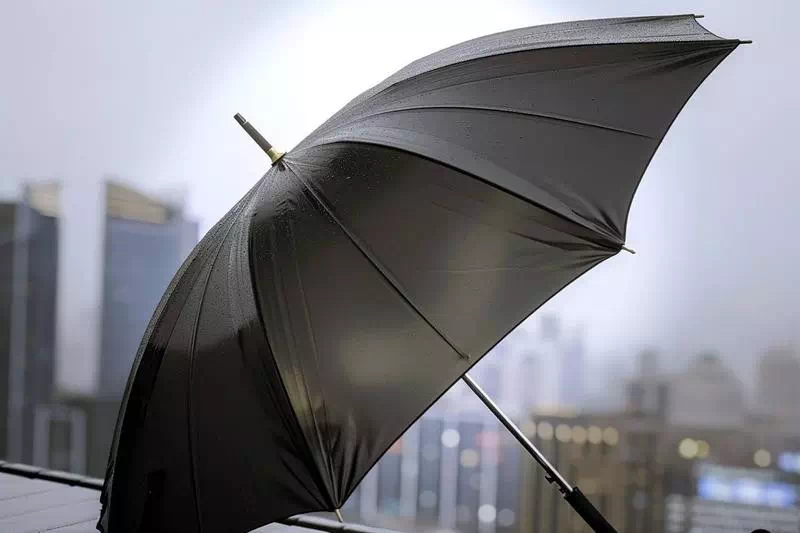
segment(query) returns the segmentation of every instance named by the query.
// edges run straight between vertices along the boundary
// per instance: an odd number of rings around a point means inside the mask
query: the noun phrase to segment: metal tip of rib
[[[699,15],[695,14],[693,15],[695,19],[705,18],[704,17],[704,15]]]
[[[751,44],[754,42],[751,40],[741,40],[740,39],[739,44]]]
[[[636,251],[625,246],[621,246],[621,249],[635,255],[636,253]]]

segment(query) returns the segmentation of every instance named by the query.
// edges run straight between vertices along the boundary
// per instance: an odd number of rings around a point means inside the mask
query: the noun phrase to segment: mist
[[[7,5],[0,24],[0,60],[3,66],[0,103],[0,196],[15,196],[25,180],[60,179],[74,199],[98,194],[101,181],[112,177],[150,192],[179,195],[205,231],[268,169],[269,161],[232,121],[233,113],[242,112],[275,146],[287,150],[349,100],[417,57],[466,39],[511,28],[573,19],[692,12],[706,15],[700,22],[720,36],[754,40],[727,59],[698,90],[672,127],[643,178],[629,218],[627,243],[637,254],[619,254],[570,286],[545,306],[570,322],[585,324],[591,364],[603,366],[612,352],[626,358],[645,346],[660,350],[666,365],[676,369],[689,356],[701,350],[717,350],[746,379],[761,352],[771,345],[798,341],[800,286],[795,279],[800,254],[798,198],[800,159],[794,127],[800,120],[800,106],[796,94],[798,64],[793,36],[800,5],[787,0],[767,10],[759,2],[672,2],[665,4],[634,2],[508,2],[498,6],[480,2],[420,2],[397,9],[370,2],[188,2],[117,4],[102,2],[21,2]],[[81,236],[87,246],[63,251],[60,280],[86,279],[85,284],[59,283],[59,351],[73,353],[91,349],[98,334],[80,329],[86,315],[98,312],[100,215],[83,213],[74,201],[64,213],[62,235]],[[62,381],[71,379],[62,364]]]

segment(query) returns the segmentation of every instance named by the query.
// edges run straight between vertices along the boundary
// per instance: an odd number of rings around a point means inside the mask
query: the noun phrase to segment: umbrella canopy
[[[100,527],[108,531],[243,531],[298,513],[338,509],[381,455],[429,406],[513,328],[574,279],[618,252],[624,244],[627,214],[638,183],[670,124],[698,85],[741,42],[716,37],[688,16],[583,21],[521,29],[476,39],[420,59],[351,102],[274,165],[197,246],[176,275],[155,312],[135,360],[120,412],[106,479]]]

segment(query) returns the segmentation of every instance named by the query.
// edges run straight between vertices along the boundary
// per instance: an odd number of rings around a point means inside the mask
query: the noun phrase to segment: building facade
[[[800,360],[796,351],[790,346],[774,347],[766,351],[758,361],[758,365],[756,389],[756,408],[758,413],[778,419],[800,433],[800,381]]]
[[[59,349],[72,349],[69,342],[56,346],[57,309],[56,304],[59,249],[82,247],[80,240],[60,243],[56,216],[44,216],[40,210],[28,208],[25,223],[36,230],[25,244],[26,261],[31,267],[26,284],[15,283],[14,287],[27,286],[27,329],[30,338],[23,351],[11,352],[9,375],[24,375],[24,391],[36,391],[36,398],[26,399],[24,410],[9,408],[9,425],[17,424],[23,429],[11,432],[9,457],[16,461],[96,476],[104,475],[118,410],[131,367],[144,331],[159,300],[174,274],[197,240],[198,224],[187,219],[180,208],[116,183],[107,182],[99,206],[84,197],[81,210],[102,210],[103,233],[100,271],[103,275],[97,327],[86,329],[99,332],[97,361],[85,361],[85,353],[54,353]],[[82,367],[94,375],[95,385],[81,393],[60,390],[54,375],[55,361]],[[19,380],[9,376],[9,399],[19,394]],[[61,207],[59,198],[51,198],[53,214]],[[13,366],[14,352],[23,367],[21,371]],[[33,197],[40,205],[46,197],[39,191]],[[79,287],[82,280],[71,280]],[[87,253],[87,262],[93,254]]]
[[[534,412],[517,420],[523,431],[565,477],[580,488],[621,533],[682,533],[735,531],[749,532],[760,527],[774,532],[796,532],[800,526],[800,435],[774,418],[736,410],[737,423],[720,423],[700,417],[675,416],[675,394],[683,394],[685,374],[703,368],[702,379],[721,379],[722,387],[692,388],[694,402],[709,404],[731,395],[738,399],[737,381],[703,354],[691,361],[684,372],[667,376],[658,370],[657,355],[647,351],[640,356],[639,372],[627,383],[625,407],[613,413],[572,412]],[[545,480],[542,470],[496,420],[469,412],[429,412],[414,426],[366,478],[344,510],[347,519],[402,530],[489,533],[585,533],[586,527],[554,487]],[[677,402],[678,409],[688,409],[688,403]]]
[[[58,183],[39,183],[26,186],[19,201],[0,204],[0,379],[3,383],[0,403],[0,456],[30,463],[34,460],[33,454],[35,426],[34,419],[37,406],[51,400],[53,393],[53,377],[55,361],[56,293],[59,250],[59,199],[60,187]]]

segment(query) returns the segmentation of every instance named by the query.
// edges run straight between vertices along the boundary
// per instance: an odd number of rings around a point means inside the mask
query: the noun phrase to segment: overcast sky
[[[798,340],[800,287],[796,272],[800,261],[799,158],[796,128],[800,121],[796,25],[800,4],[795,0],[779,2],[677,1],[470,2],[466,1],[374,2],[161,1],[115,2],[74,0],[7,2],[0,17],[0,195],[13,195],[23,179],[60,179],[89,194],[104,177],[115,176],[149,191],[185,190],[188,206],[205,231],[262,175],[269,163],[230,117],[240,110],[276,146],[288,149],[348,100],[419,56],[478,35],[519,27],[579,18],[688,13],[705,14],[700,23],[723,37],[753,39],[754,45],[740,47],[701,87],[678,118],[650,166],[637,195],[629,221],[628,244],[640,253],[615,257],[579,280],[547,305],[569,321],[586,323],[592,357],[599,363],[614,354],[629,355],[647,344],[661,348],[666,358],[680,360],[701,349],[717,349],[734,361],[741,374],[751,370],[759,352],[771,344]],[[63,312],[92,306],[90,281],[66,288],[59,304]],[[69,252],[65,270],[99,278],[76,249]],[[61,327],[61,344],[80,327]],[[64,215],[78,219],[83,215],[74,209]]]

